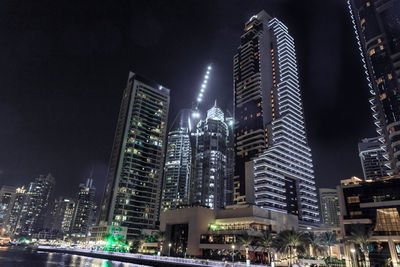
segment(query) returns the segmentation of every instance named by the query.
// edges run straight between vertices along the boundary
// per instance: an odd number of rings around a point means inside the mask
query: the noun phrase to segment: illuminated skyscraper
[[[162,195],[162,209],[165,210],[175,209],[178,205],[187,205],[189,196],[189,182],[191,166],[191,152],[190,135],[188,121],[191,115],[191,109],[185,109],[180,111],[172,126],[171,130],[168,134],[168,140],[164,173],[164,179]]]
[[[400,56],[400,1],[396,0],[388,0],[384,1],[372,0],[348,0],[348,4],[362,61],[364,68],[371,97],[369,100],[376,129],[379,136],[379,140],[388,174],[398,174],[400,169]]]
[[[75,207],[71,225],[70,230],[71,237],[79,239],[85,238],[89,228],[90,224],[90,216],[95,205],[94,201],[95,195],[95,189],[93,186],[93,180],[94,179],[90,178],[86,180],[86,184],[79,184],[79,190],[77,195]]]
[[[9,233],[13,235],[14,234],[21,215],[22,208],[25,201],[26,195],[26,190],[23,186],[21,187],[16,189],[16,192],[14,200],[11,206],[10,207],[10,213],[7,222],[7,226],[6,228],[8,232]]]
[[[384,165],[386,160],[383,156],[384,151],[381,147],[381,143],[378,137],[373,138],[365,138],[358,144],[359,152],[360,159],[364,176],[364,179],[373,179],[381,177],[386,176],[386,169]]]
[[[72,200],[67,198],[61,197],[60,197],[56,199],[54,204],[54,208],[52,212],[52,225],[51,230],[56,231],[60,233],[68,234],[70,231],[71,226],[75,208],[75,202]]]
[[[34,233],[38,232],[43,228],[43,224],[45,219],[45,215],[48,211],[49,201],[50,196],[54,188],[55,182],[54,177],[50,174],[46,175],[48,176],[41,175],[32,182],[30,184],[27,191],[17,225],[15,233],[20,236],[29,237]]]
[[[322,224],[326,227],[339,227],[340,221],[339,216],[340,218],[340,210],[338,193],[337,189],[325,188],[320,188],[319,191],[321,210]]]
[[[106,186],[100,211],[100,221],[106,221],[110,224],[128,227],[127,239],[131,240],[141,235],[143,229],[156,229],[159,216],[160,206],[162,177],[164,164],[164,154],[166,142],[166,128],[170,98],[168,89],[135,73],[130,72],[126,88],[123,95],[108,171]]]
[[[229,133],[228,127],[225,121],[224,114],[221,109],[217,107],[215,102],[215,106],[208,110],[206,119],[199,122],[194,133],[195,141],[195,155],[193,171],[191,177],[190,200],[191,204],[198,204],[207,206],[213,209],[218,209],[223,208],[226,204],[226,188],[227,140]]]
[[[16,194],[16,187],[12,186],[3,186],[0,190],[0,232],[2,229],[6,229],[7,223],[8,225],[8,219],[10,215],[10,213]]]
[[[285,25],[276,18],[270,17],[264,10],[250,19],[245,25],[245,31],[241,38],[241,43],[234,58],[235,140],[235,190],[234,195],[236,203],[250,203],[265,208],[298,215],[300,221],[309,224],[317,223],[319,219],[319,210],[310,149],[307,142],[294,42]]]

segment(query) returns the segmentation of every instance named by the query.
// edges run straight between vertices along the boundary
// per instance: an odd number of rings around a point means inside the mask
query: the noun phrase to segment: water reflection
[[[34,266],[42,267],[40,266],[53,267],[57,266],[64,267],[77,267],[75,266],[84,267],[142,267],[145,265],[138,265],[127,263],[102,259],[59,253],[34,252],[21,248],[6,248],[0,247],[0,267],[12,267],[20,265],[24,265],[27,267]]]

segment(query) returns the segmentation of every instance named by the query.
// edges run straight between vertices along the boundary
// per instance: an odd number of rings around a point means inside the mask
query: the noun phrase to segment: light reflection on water
[[[142,267],[146,265],[140,265],[134,264],[95,258],[59,253],[35,252],[28,251],[21,248],[16,249],[14,248],[8,248],[0,247],[0,267],[12,267],[16,266],[23,265],[23,267],[39,267],[43,266],[48,267],[53,267],[57,266],[64,267],[77,267],[75,266],[84,267]]]

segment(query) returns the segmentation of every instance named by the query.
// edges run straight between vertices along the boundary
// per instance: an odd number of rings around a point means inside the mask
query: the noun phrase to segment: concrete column
[[[394,267],[400,267],[399,260],[397,256],[397,251],[396,253],[395,245],[393,239],[389,239],[388,241],[390,253],[391,255],[393,266]]]
[[[350,253],[351,245],[349,244],[344,244],[344,252],[346,267],[353,267],[352,262],[353,260],[351,252]]]

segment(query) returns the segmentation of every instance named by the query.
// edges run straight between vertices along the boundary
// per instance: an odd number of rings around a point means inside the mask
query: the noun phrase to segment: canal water
[[[54,267],[58,266],[62,267],[66,266],[89,267],[142,267],[146,265],[137,265],[129,263],[125,263],[116,261],[111,261],[103,259],[99,259],[88,257],[66,254],[61,253],[57,253],[37,252],[26,249],[21,248],[5,247],[0,247],[0,267],[16,267],[14,266],[23,267]]]

